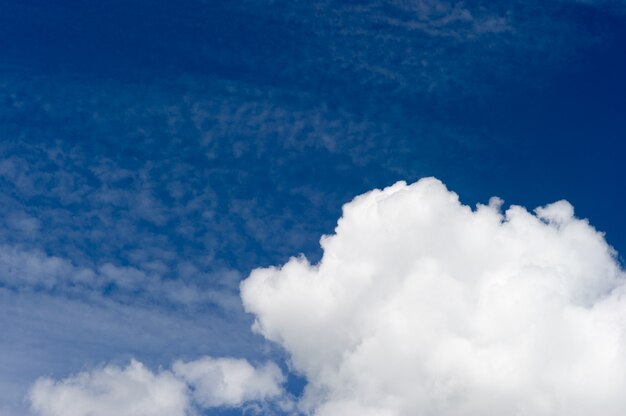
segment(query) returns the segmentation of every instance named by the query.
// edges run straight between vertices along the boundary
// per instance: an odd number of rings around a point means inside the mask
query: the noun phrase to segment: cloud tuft
[[[29,395],[32,410],[39,416],[188,416],[197,414],[199,410],[221,407],[246,407],[253,411],[272,405],[274,400],[280,406],[289,401],[282,388],[285,378],[279,367],[270,362],[256,368],[245,359],[203,357],[195,361],[174,363],[172,371],[163,370],[155,374],[135,359],[125,369],[111,365],[89,372],[85,372],[57,381],[50,378],[40,378],[32,386]]]
[[[283,393],[281,385],[285,380],[281,369],[273,363],[269,362],[258,368],[253,367],[247,360],[242,359],[205,357],[199,360],[188,362],[177,361],[173,367],[175,374],[185,380],[194,389],[193,396],[195,401],[205,408],[224,406],[237,407],[249,401],[265,400],[279,396]]]
[[[112,415],[123,416],[185,416],[189,408],[186,385],[168,371],[154,374],[139,362],[133,361],[125,368],[108,366],[90,373],[86,372],[60,381],[55,381],[49,378],[40,378],[32,387],[29,398],[34,411],[41,416],[108,416]]]

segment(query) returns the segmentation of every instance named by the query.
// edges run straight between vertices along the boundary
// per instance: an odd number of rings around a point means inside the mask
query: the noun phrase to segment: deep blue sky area
[[[576,1],[446,2],[437,0],[333,1],[64,1],[0,0],[0,330],[0,414],[24,411],[22,398],[30,382],[42,375],[64,376],[93,365],[135,357],[153,366],[168,365],[174,359],[205,354],[246,356],[253,360],[281,353],[248,330],[251,321],[238,304],[237,283],[255,267],[279,264],[299,252],[318,260],[320,235],[332,233],[343,204],[358,194],[402,180],[412,182],[424,176],[437,176],[467,204],[486,203],[492,195],[529,209],[565,198],[574,205],[577,215],[588,219],[622,255],[626,252],[625,192],[626,118],[626,4],[622,1]]]

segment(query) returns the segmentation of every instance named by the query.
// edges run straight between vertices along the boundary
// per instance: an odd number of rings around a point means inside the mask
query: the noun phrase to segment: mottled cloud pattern
[[[309,381],[299,405],[305,413],[320,416],[359,415],[459,415],[476,416],[490,414],[535,415],[622,415],[626,409],[626,342],[626,292],[625,277],[613,250],[587,220],[575,218],[572,206],[564,200],[530,211],[515,205],[501,212],[502,201],[496,198],[473,209],[459,202],[458,196],[433,177],[408,185],[403,182],[359,196],[345,206],[334,235],[322,237],[323,259],[312,266],[305,257],[293,258],[282,266],[255,269],[240,288],[245,309],[257,316],[254,329],[289,352],[292,367]]]
[[[526,413],[538,415],[581,411],[602,398],[601,415],[623,408],[612,390],[622,388],[621,369],[619,294],[623,274],[605,240],[624,252],[626,224],[619,208],[624,205],[622,143],[626,133],[625,0],[510,1],[506,2],[423,0],[328,1],[206,0],[169,1],[43,2],[0,0],[0,62],[0,416],[85,416],[141,414],[204,415],[382,413],[396,415]],[[342,205],[356,195],[403,180],[410,183],[427,176],[437,176],[473,205],[495,194],[530,208],[563,197],[607,235],[599,235],[563,201],[532,213],[515,207],[502,214],[498,199],[474,211],[459,204],[442,186],[433,181],[372,192],[347,205],[336,236],[325,238],[321,249],[318,236],[332,233]]]

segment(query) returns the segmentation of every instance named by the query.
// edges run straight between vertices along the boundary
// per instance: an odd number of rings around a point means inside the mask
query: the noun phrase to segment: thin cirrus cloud
[[[623,341],[626,328],[625,275],[616,260],[616,253],[587,221],[574,217],[572,205],[563,200],[532,211],[513,205],[502,214],[500,200],[496,198],[474,210],[460,203],[458,197],[437,180],[429,177],[409,186],[403,182],[362,195],[345,205],[334,236],[322,237],[323,259],[313,266],[303,257],[293,258],[282,266],[256,269],[240,286],[245,309],[257,316],[254,329],[289,352],[293,369],[306,377],[308,384],[299,405],[305,413],[320,416],[349,415],[405,415],[426,414],[449,415],[522,414],[545,415],[622,415],[626,409],[626,349]]]
[[[89,372],[85,372],[57,381],[50,378],[39,378],[28,393],[33,413],[43,416],[107,416],[115,414],[121,416],[184,416],[194,414],[201,410],[219,407],[240,407],[248,402],[259,401],[268,402],[285,395],[281,385],[285,380],[283,373],[275,364],[269,362],[256,368],[246,360],[240,359],[204,357],[198,360],[187,362],[177,361],[171,370],[153,372],[134,359],[125,368],[111,365]]]

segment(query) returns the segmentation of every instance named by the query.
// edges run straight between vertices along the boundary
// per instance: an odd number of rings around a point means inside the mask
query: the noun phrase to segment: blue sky
[[[333,232],[342,206],[358,194],[402,180],[412,182],[424,176],[437,176],[469,206],[494,196],[530,208],[566,198],[581,218],[588,218],[618,252],[626,252],[625,192],[626,86],[626,3],[619,1],[580,1],[446,2],[437,0],[331,1],[74,1],[0,0],[0,255],[0,414],[28,414],[23,398],[30,384],[40,376],[62,377],[109,362],[123,363],[133,357],[154,368],[205,355],[244,357],[252,361],[272,358],[285,368],[284,351],[249,329],[253,318],[243,312],[237,287],[253,268],[281,264],[301,252],[314,261],[320,257],[319,237]],[[289,387],[296,395],[303,381],[291,374]]]

